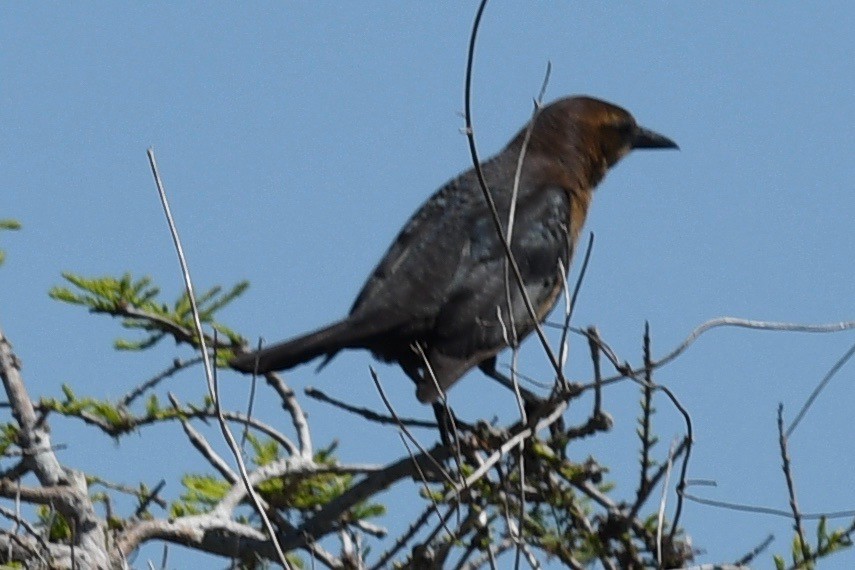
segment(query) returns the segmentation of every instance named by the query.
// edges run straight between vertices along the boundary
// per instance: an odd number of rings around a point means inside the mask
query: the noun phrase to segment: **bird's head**
[[[634,149],[678,149],[678,145],[669,138],[638,125],[633,116],[623,108],[599,99],[585,96],[573,96],[558,100],[542,108],[535,119],[529,145],[530,151],[542,153],[575,164],[586,163],[590,166],[589,181],[596,185],[609,168]],[[520,142],[525,132],[525,128],[514,141]]]

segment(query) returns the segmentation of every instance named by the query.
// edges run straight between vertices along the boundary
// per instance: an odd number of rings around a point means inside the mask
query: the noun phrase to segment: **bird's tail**
[[[235,357],[230,364],[238,370],[249,373],[255,372],[260,374],[288,369],[325,354],[328,360],[342,349],[361,347],[366,331],[351,319],[345,319],[318,330],[260,350]]]

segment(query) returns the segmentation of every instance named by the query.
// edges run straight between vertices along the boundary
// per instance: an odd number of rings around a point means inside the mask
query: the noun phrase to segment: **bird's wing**
[[[461,185],[462,178],[450,182],[428,199],[406,224],[370,276],[353,304],[351,315],[376,315],[380,318],[410,323],[414,321],[431,320],[443,304],[447,289],[457,270],[467,241],[466,224],[474,211],[484,209],[477,201],[480,197]]]
[[[432,349],[446,356],[461,357],[492,355],[508,345],[512,323],[519,339],[530,333],[534,327],[512,272],[505,273],[506,255],[491,218],[481,217],[472,221],[469,233],[469,250],[460,263],[449,289],[452,293],[443,306],[434,325]],[[571,202],[565,189],[547,186],[538,188],[529,187],[519,196],[513,230],[511,248],[520,271],[526,292],[536,311],[537,321],[542,321],[554,305],[562,288],[572,251],[572,233],[569,227]],[[506,205],[498,204],[501,214],[507,215]]]
[[[501,326],[513,317],[520,337],[528,334],[533,326],[516,285],[511,281],[511,313],[504,302],[502,317],[497,312],[497,300],[506,300],[504,272],[505,254],[474,171],[470,170],[447,184],[427,200],[406,224],[367,281],[351,309],[351,317],[373,321],[377,329],[393,330],[406,337],[424,340],[448,355],[473,355],[486,349],[494,354],[506,344]],[[512,248],[528,292],[541,320],[552,306],[562,284],[559,266],[560,258],[566,271],[570,257],[570,201],[566,189],[542,183],[533,159],[523,169],[516,202]],[[506,226],[512,198],[512,188],[517,165],[517,150],[510,146],[481,166],[502,222]]]

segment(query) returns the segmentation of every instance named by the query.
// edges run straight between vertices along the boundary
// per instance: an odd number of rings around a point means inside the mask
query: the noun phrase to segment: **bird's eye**
[[[616,130],[623,136],[621,137],[627,137],[634,133],[635,129],[635,125],[630,121],[618,121],[615,126]]]
[[[607,128],[609,135],[604,138],[612,140],[614,145],[618,147],[622,147],[632,141],[635,136],[636,126],[634,121],[621,118],[612,122]]]

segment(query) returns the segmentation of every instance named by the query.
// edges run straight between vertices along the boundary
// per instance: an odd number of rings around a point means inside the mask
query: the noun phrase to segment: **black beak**
[[[672,140],[662,135],[639,126],[636,130],[632,143],[631,148],[636,149],[679,149],[679,146]]]

